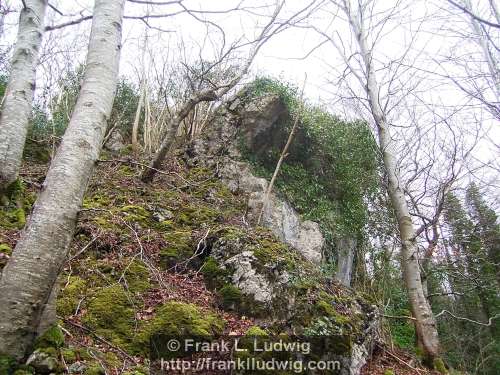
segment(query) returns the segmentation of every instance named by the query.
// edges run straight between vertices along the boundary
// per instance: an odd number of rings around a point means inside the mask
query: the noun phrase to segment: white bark
[[[366,31],[361,20],[361,15],[352,11],[348,0],[345,0],[345,10],[349,20],[350,26],[355,36],[364,65],[366,83],[364,87],[367,95],[371,112],[376,125],[381,153],[388,178],[388,191],[398,224],[401,243],[401,266],[411,308],[412,314],[415,319],[418,336],[427,357],[431,362],[439,357],[440,348],[436,323],[430,306],[425,296],[420,273],[415,231],[401,184],[401,180],[394,151],[395,144],[391,137],[389,125],[380,99],[380,86],[377,80],[372,58],[372,51],[368,45]]]
[[[46,304],[57,277],[65,262],[69,245],[73,236],[77,215],[80,209],[84,193],[100,151],[106,128],[106,121],[110,115],[117,84],[119,60],[121,44],[121,27],[125,0],[96,0],[83,84],[70,122],[57,153],[51,165],[30,219],[20,240],[14,250],[13,255],[3,272],[0,282],[0,353],[5,353],[20,358],[24,357],[30,350]]]
[[[35,70],[43,35],[45,12],[47,4],[47,0],[25,0],[25,6],[20,13],[17,40],[12,59],[10,77],[3,101],[0,118],[0,190],[17,179],[18,174],[21,163],[28,126],[32,108],[33,91],[35,86]]]
[[[139,149],[138,134],[139,127],[140,117],[142,110],[142,106],[144,101],[145,93],[145,83],[143,80],[141,81],[140,90],[141,91],[136,111],[134,121],[132,128],[132,145],[135,151]]]

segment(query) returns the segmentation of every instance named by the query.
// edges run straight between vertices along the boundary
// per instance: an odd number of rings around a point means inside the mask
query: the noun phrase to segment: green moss
[[[112,367],[117,367],[121,365],[122,363],[119,358],[115,353],[111,352],[106,352],[104,355],[104,359],[107,364],[108,365]]]
[[[278,261],[284,259],[284,255],[287,253],[288,249],[286,245],[279,241],[267,238],[259,239],[258,244],[254,249],[254,254],[261,262],[265,264]]]
[[[242,293],[240,289],[235,286],[230,284],[226,284],[219,290],[219,294],[221,298],[222,302],[222,306],[227,309],[233,308],[242,302]]]
[[[22,199],[25,192],[25,186],[22,180],[18,178],[15,181],[8,185],[4,192],[4,195],[12,202],[18,201],[18,200]]]
[[[221,334],[225,323],[220,318],[213,314],[207,313],[199,309],[197,305],[171,301],[165,304],[158,309],[155,316],[147,325],[141,333],[136,337],[134,345],[135,350],[144,354],[148,350],[150,337],[154,334],[158,334],[173,337],[213,337]]]
[[[18,370],[14,371],[13,375],[31,375],[35,373],[34,370],[22,369],[16,369]]]
[[[11,229],[22,229],[26,222],[26,216],[23,208],[14,208],[12,209],[6,209],[0,210],[0,227]]]
[[[77,361],[78,359],[78,355],[77,351],[73,348],[64,348],[61,350],[61,354],[64,359],[65,362],[68,363],[72,363]]]
[[[0,354],[0,375],[7,375],[12,373],[16,367],[17,366],[17,362],[13,357],[5,355]]]
[[[156,332],[167,334],[180,335],[209,336],[221,333],[224,325],[222,320],[215,315],[202,312],[196,305],[177,302],[168,302],[158,310],[155,317],[151,323],[150,327]]]
[[[84,375],[105,375],[106,373],[105,371],[99,363],[93,363],[85,370]]]
[[[438,371],[441,374],[447,374],[449,373],[442,359],[443,358],[437,357],[439,358],[435,358],[433,362],[434,369]]]
[[[57,358],[59,354],[59,350],[54,347],[50,347],[51,346],[47,347],[39,348],[36,350],[38,352],[47,354],[48,356],[53,358]]]
[[[395,375],[393,370],[391,369],[387,369],[385,370],[383,375]]]
[[[57,313],[64,317],[70,316],[74,314],[79,303],[85,296],[88,291],[87,284],[85,280],[78,276],[70,276],[67,284],[60,292],[57,299],[56,305]]]
[[[182,225],[191,226],[199,226],[204,223],[212,223],[218,220],[221,216],[219,211],[209,207],[205,206],[188,206],[182,208],[182,211],[177,214],[175,220],[178,224]]]
[[[124,176],[130,177],[135,175],[135,170],[131,167],[127,165],[122,165],[118,170],[118,172]]]
[[[150,372],[148,368],[144,366],[138,365],[136,365],[131,369],[122,373],[125,375],[143,375],[150,374]]]
[[[163,268],[169,268],[173,266],[179,262],[184,260],[192,256],[193,252],[191,236],[191,231],[177,231],[164,235],[165,240],[168,242],[168,246],[160,251],[160,263]]]
[[[252,326],[245,332],[245,336],[250,337],[268,337],[269,335],[265,330],[258,326]]]
[[[109,206],[111,202],[109,197],[103,194],[96,193],[89,197],[85,197],[83,203],[83,208],[99,208]]]
[[[332,305],[326,301],[322,300],[316,302],[316,307],[321,315],[332,316],[333,316],[337,313],[336,312]]]
[[[40,336],[36,339],[35,344],[35,348],[61,348],[64,344],[64,334],[58,324],[55,324],[50,327]]]
[[[148,220],[149,218],[150,220],[150,213],[143,207],[136,205],[127,205],[120,208],[120,211],[126,214],[125,216],[125,220],[129,222],[135,222],[143,224],[147,224]]]
[[[9,256],[12,255],[12,248],[7,244],[0,244],[0,253],[2,253]]]
[[[156,224],[156,228],[161,231],[167,231],[172,230],[175,226],[174,221],[172,220],[164,220]]]
[[[201,269],[201,272],[204,276],[206,284],[211,288],[215,288],[225,281],[224,280],[227,275],[227,270],[221,268],[218,263],[214,258],[210,256],[206,258],[204,263]]]
[[[124,276],[127,282],[128,290],[132,293],[142,293],[150,288],[151,286],[149,279],[150,274],[148,269],[145,265],[138,261],[134,259],[127,267]]]
[[[122,286],[116,283],[115,285],[101,289],[95,293],[94,298],[87,304],[87,311],[82,321],[98,334],[111,340],[111,342],[119,346],[126,345],[133,336],[134,332],[134,321],[135,313],[131,302]]]

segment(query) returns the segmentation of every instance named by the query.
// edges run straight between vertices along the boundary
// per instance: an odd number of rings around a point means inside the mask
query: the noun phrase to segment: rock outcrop
[[[221,108],[209,130],[186,151],[186,161],[195,165],[203,165],[215,168],[218,176],[231,192],[244,196],[248,205],[245,217],[249,224],[255,224],[262,210],[261,223],[271,234],[260,233],[256,239],[250,233],[236,229],[214,234],[211,239],[210,254],[216,265],[209,275],[220,275],[209,283],[218,286],[223,300],[227,298],[227,305],[242,313],[262,319],[269,324],[294,333],[317,335],[346,335],[348,349],[331,354],[329,358],[339,360],[342,365],[341,375],[354,375],[359,374],[371,351],[378,325],[376,308],[359,297],[352,290],[341,287],[322,276],[318,266],[322,262],[325,240],[318,223],[302,219],[290,203],[274,192],[270,194],[269,199],[265,202],[269,181],[253,174],[251,165],[242,157],[242,148],[257,153],[265,152],[273,135],[273,127],[288,115],[285,105],[279,97],[271,95],[247,102],[243,95],[239,95],[225,108]],[[348,286],[350,282],[353,252],[349,251],[337,277],[341,283]],[[267,237],[274,235],[282,244]],[[351,250],[355,244],[349,243],[344,244]]]
[[[203,138],[196,141],[191,150],[190,160],[215,163],[219,166],[218,172],[219,176],[232,192],[245,193],[248,197],[248,219],[255,222],[263,209],[261,220],[261,224],[269,229],[280,239],[296,249],[308,260],[316,264],[320,263],[323,257],[322,251],[326,243],[318,223],[311,221],[303,221],[298,213],[288,202],[272,192],[265,205],[266,194],[269,184],[267,180],[254,175],[249,164],[242,160],[242,156],[238,146],[242,146],[256,152],[265,152],[262,148],[272,126],[282,117],[288,115],[286,108],[279,97],[271,95],[246,103],[240,98],[236,98],[229,106],[228,111],[222,110],[209,132]]]

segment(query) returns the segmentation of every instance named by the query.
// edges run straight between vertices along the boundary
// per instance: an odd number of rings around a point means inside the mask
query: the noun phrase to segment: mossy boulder
[[[192,256],[194,252],[193,243],[190,230],[181,230],[173,232],[163,235],[168,244],[166,248],[162,249],[160,252],[160,263],[163,268],[170,268]]]
[[[35,348],[60,348],[64,345],[65,339],[64,334],[58,324],[55,324],[50,327],[41,335],[36,339],[35,344]]]
[[[215,314],[202,311],[199,307],[193,304],[171,301],[158,308],[154,318],[146,324],[142,331],[137,337],[135,341],[134,346],[138,352],[145,354],[149,347],[149,341],[153,335],[161,335],[167,337],[185,338],[186,337],[207,337],[205,338],[215,337],[223,333],[224,321]]]
[[[235,286],[230,284],[226,284],[218,292],[221,298],[222,306],[226,309],[234,309],[234,307],[241,303],[243,296],[242,292],[239,288]]]
[[[200,270],[204,277],[206,283],[209,287],[214,289],[224,284],[226,279],[228,275],[228,271],[225,269],[223,269],[213,257],[209,256],[205,260]]]
[[[134,330],[135,326],[134,322],[135,312],[131,298],[120,284],[116,284],[98,290],[87,305],[87,310],[82,320],[83,322],[98,334],[109,339],[115,345],[123,347],[127,345],[134,335]]]
[[[140,294],[148,290],[151,286],[150,277],[150,273],[148,269],[144,264],[137,260],[133,260],[128,263],[123,272],[123,277],[125,280],[129,291],[134,294]]]
[[[58,296],[56,304],[57,313],[64,317],[70,316],[74,314],[81,300],[85,298],[86,294],[88,293],[87,284],[85,280],[78,276],[69,276],[67,284],[62,288]]]
[[[269,333],[260,327],[258,326],[252,326],[245,332],[245,336],[250,337],[268,337],[269,335]]]

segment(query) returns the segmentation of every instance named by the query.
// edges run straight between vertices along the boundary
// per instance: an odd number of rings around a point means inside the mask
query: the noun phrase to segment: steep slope
[[[137,177],[144,164],[126,155],[104,155],[88,189],[67,264],[60,278],[61,290],[56,304],[61,328],[54,327],[38,341],[36,352],[16,374],[65,372],[90,374],[127,372],[137,374],[146,372],[150,337],[157,332],[173,335],[206,335],[242,334],[259,331],[271,335],[341,335],[345,341],[330,353],[330,357],[340,360],[343,374],[358,374],[369,355],[377,327],[376,309],[352,290],[342,286],[322,271],[320,265],[324,240],[318,224],[301,218],[291,204],[277,194],[272,194],[271,203],[264,213],[262,226],[255,225],[255,218],[260,209],[267,181],[254,175],[236,147],[243,130],[247,141],[255,140],[261,130],[273,123],[269,108],[258,103],[250,109],[233,103],[228,110],[222,107],[206,135],[194,144],[177,151],[164,166],[152,184],[142,184]],[[2,211],[1,245],[3,259],[14,246],[23,223],[22,213],[29,214],[29,204],[44,175],[44,167],[28,165],[22,177],[29,181],[27,189],[14,192],[26,197],[23,212],[14,207]],[[273,106],[279,105],[277,98],[266,99]],[[242,128],[242,115],[248,126]],[[3,359],[4,371],[10,365]]]

